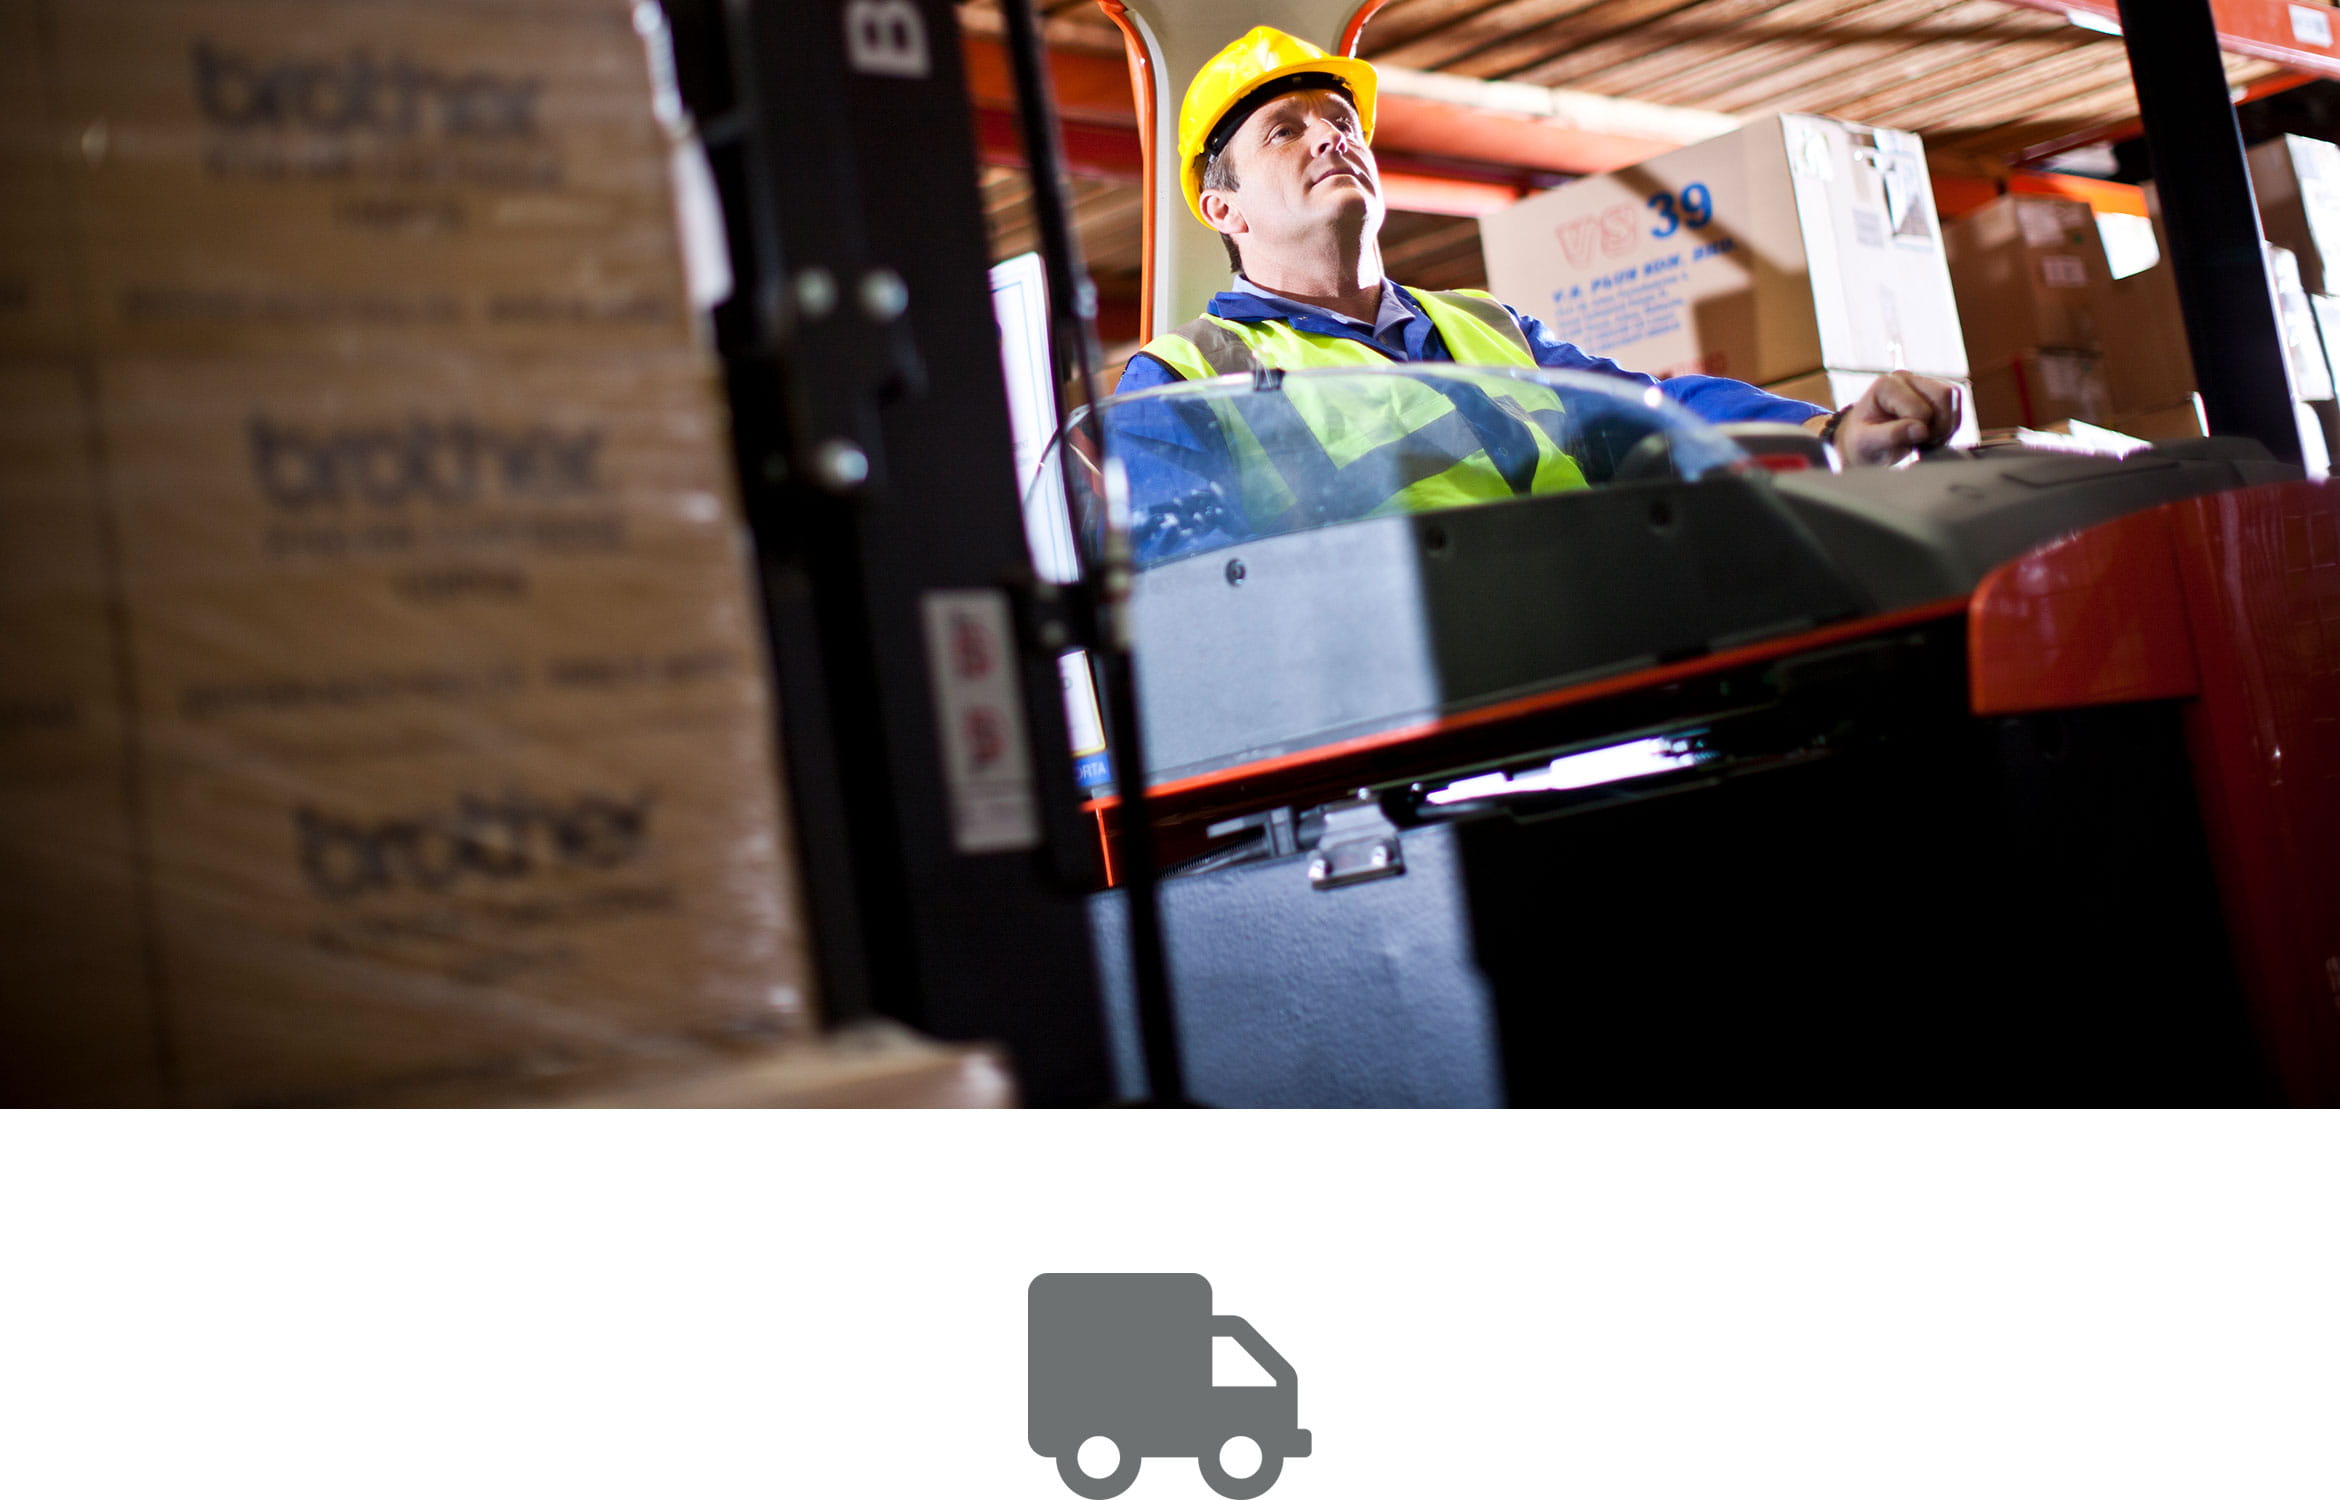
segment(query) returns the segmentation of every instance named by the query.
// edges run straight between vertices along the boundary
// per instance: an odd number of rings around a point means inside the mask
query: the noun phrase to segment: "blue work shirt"
[[[1378,331],[1327,309],[1268,294],[1239,277],[1236,290],[1215,295],[1208,307],[1209,315],[1236,321],[1285,320],[1302,333],[1352,339],[1401,362],[1446,361],[1452,358],[1434,324],[1404,289],[1385,279]],[[1537,319],[1505,305],[1524,331],[1537,365],[1548,369],[1582,371],[1661,389],[1670,398],[1707,422],[1774,421],[1800,424],[1828,412],[1826,408],[1772,394],[1742,382],[1718,376],[1686,375],[1660,380],[1588,354],[1561,339]],[[1181,379],[1162,361],[1142,352],[1130,359],[1115,392],[1124,395]],[[1390,316],[1393,298],[1411,316],[1399,320]]]

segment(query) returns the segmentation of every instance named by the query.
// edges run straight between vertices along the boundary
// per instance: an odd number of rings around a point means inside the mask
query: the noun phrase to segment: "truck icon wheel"
[[[1211,1489],[1226,1500],[1253,1500],[1267,1491],[1279,1477],[1283,1458],[1264,1443],[1259,1444],[1261,1457],[1258,1468],[1251,1474],[1240,1478],[1230,1475],[1220,1462],[1226,1443],[1243,1434],[1236,1434],[1198,1455],[1197,1462],[1203,1477]]]
[[[1080,1443],[1056,1459],[1060,1477],[1067,1487],[1086,1500],[1108,1500],[1120,1494],[1132,1484],[1139,1470],[1141,1458],[1134,1450],[1104,1434],[1094,1434],[1114,1443],[1118,1464],[1113,1472],[1103,1477],[1092,1477],[1082,1469],[1079,1459]]]

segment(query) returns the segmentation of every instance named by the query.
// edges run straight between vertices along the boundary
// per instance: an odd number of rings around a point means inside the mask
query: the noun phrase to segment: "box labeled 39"
[[[1762,384],[1825,368],[1914,371],[1944,377],[1963,376],[1967,366],[1920,141],[1912,134],[1803,115],[1785,115],[1529,198],[1481,221],[1491,291],[1585,350],[1656,376],[1706,372]]]

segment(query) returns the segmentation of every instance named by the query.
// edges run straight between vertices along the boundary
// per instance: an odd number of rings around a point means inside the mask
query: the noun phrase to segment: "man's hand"
[[[1954,383],[1897,370],[1876,380],[1846,411],[1835,432],[1835,443],[1847,466],[1894,464],[1914,451],[1937,447],[1948,441],[1961,425],[1963,390]]]

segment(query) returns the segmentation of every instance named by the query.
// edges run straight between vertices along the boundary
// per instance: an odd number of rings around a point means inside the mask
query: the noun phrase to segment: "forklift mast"
[[[941,1038],[1000,1040],[1011,1050],[1027,1102],[1075,1104],[1112,1096],[1110,1052],[1078,887],[1093,883],[1053,656],[1066,628],[1031,573],[1022,529],[958,28],[947,0],[665,0],[681,91],[705,142],[726,221],[735,288],[714,319],[730,392],[740,483],[759,552],[771,651],[826,1010],[834,1020],[882,1012]]]

